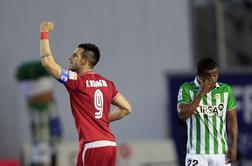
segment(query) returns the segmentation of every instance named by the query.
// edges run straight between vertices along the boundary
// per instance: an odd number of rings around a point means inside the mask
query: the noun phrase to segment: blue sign
[[[219,76],[218,82],[222,82],[231,85],[235,95],[237,103],[237,113],[239,133],[238,136],[238,160],[251,160],[252,158],[252,97],[252,73],[242,73],[238,72],[236,73],[221,73]],[[179,158],[180,164],[184,166],[184,162],[186,153],[186,141],[187,137],[186,124],[180,121],[178,117],[177,110],[177,97],[180,86],[185,82],[190,82],[194,80],[195,74],[167,74],[167,83],[169,91],[169,99],[168,103],[169,103],[168,109],[170,117],[171,117],[169,121],[171,128],[171,134],[176,144],[177,153]]]

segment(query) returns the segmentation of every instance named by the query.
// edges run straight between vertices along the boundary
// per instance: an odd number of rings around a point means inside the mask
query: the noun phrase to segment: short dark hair
[[[84,49],[83,58],[88,58],[88,59],[90,62],[92,67],[94,67],[98,62],[100,58],[100,53],[99,49],[95,44],[89,43],[83,43],[78,45],[79,48],[83,48]]]
[[[211,58],[205,58],[201,59],[198,63],[197,68],[197,74],[199,75],[204,74],[206,70],[211,70],[217,67],[217,64],[215,60]]]

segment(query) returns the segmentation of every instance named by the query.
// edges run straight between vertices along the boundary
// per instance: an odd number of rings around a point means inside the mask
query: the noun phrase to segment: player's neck
[[[84,66],[84,67],[80,69],[78,73],[81,74],[92,71],[94,70],[88,66]]]

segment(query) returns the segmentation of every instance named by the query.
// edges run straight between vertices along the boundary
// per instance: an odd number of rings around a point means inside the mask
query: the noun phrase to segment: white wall
[[[189,0],[110,0],[102,1],[94,0],[90,1],[80,0],[4,0],[0,2],[0,49],[1,63],[0,68],[2,75],[0,85],[0,102],[1,106],[0,117],[0,158],[17,157],[21,144],[30,140],[28,115],[20,85],[15,80],[15,74],[16,66],[28,60],[39,59],[39,26],[41,21],[52,20],[55,24],[55,29],[51,35],[52,50],[58,63],[67,68],[68,58],[78,43],[90,41],[96,43],[100,48],[102,56],[96,70],[114,81],[122,94],[128,98],[132,105],[134,110],[133,114],[121,121],[114,122],[111,126],[119,141],[142,139],[161,139],[169,137],[169,129],[167,115],[165,72],[171,70],[191,70],[193,62],[190,34]],[[70,110],[68,96],[63,86],[55,81],[55,95],[63,122],[65,141],[77,141],[76,132]]]

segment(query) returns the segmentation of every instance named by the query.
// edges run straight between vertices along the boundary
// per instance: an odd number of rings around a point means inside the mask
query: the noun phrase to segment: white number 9
[[[95,118],[98,119],[102,118],[103,112],[103,93],[98,89],[97,89],[94,94],[94,105],[97,111],[96,113],[95,111]]]

